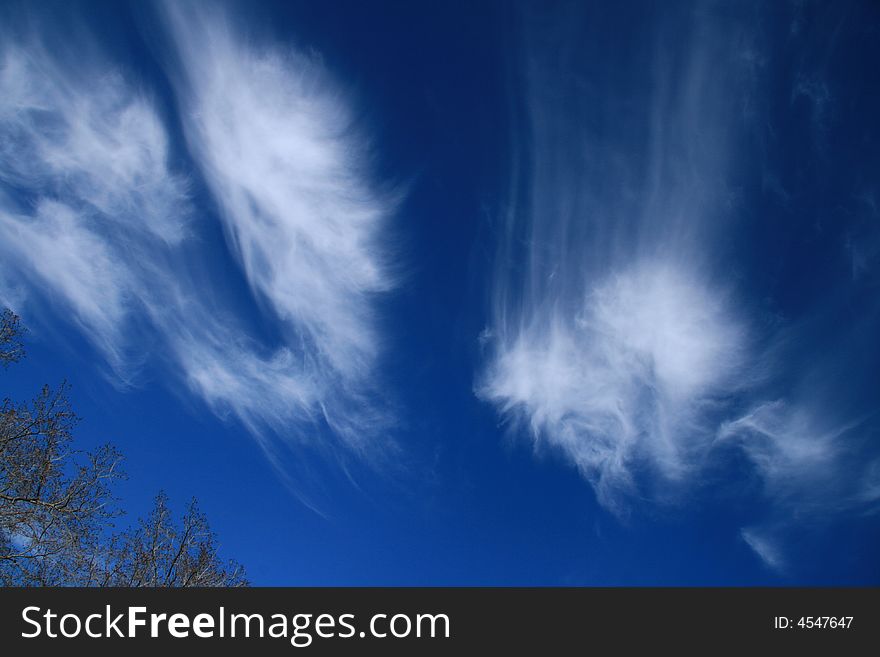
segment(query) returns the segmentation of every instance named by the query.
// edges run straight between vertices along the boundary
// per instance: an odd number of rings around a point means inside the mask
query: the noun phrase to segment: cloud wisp
[[[381,238],[394,204],[390,194],[381,195],[369,181],[367,145],[355,128],[352,110],[319,59],[269,45],[253,46],[234,33],[227,17],[167,4],[166,18],[176,47],[178,69],[175,74],[187,141],[217,202],[228,242],[258,300],[280,321],[290,350],[275,356],[267,370],[298,368],[303,378],[324,389],[321,407],[328,422],[355,442],[367,417],[353,424],[333,408],[334,395],[359,395],[372,375],[380,344],[373,315],[373,299],[394,286]]]
[[[177,380],[221,415],[232,415],[248,427],[279,465],[281,445],[334,450],[372,460],[382,460],[381,431],[392,423],[375,385],[381,342],[374,315],[375,296],[394,287],[385,255],[378,246],[394,205],[390,197],[376,192],[368,178],[365,146],[353,124],[347,99],[316,60],[277,45],[260,49],[236,35],[219,15],[206,16],[192,6],[186,16],[169,7],[169,31],[178,41],[179,58],[168,63],[196,171],[184,172],[171,164],[169,132],[158,101],[142,90],[142,84],[87,43],[78,51],[93,53],[87,61],[66,59],[35,32],[24,38],[4,38],[0,74],[0,282],[4,299],[13,299],[31,309],[63,310],[106,357],[117,381],[129,381],[148,355],[139,348],[150,343]],[[237,311],[238,300],[216,283],[216,257],[207,252],[214,219],[192,189],[197,174],[203,177],[219,213],[231,252],[265,322],[280,325],[279,338],[271,345],[253,335]]]
[[[640,24],[625,23],[630,39],[611,43],[608,36],[623,28],[607,16],[582,7],[553,10],[532,7],[522,22],[523,68],[512,73],[526,90],[524,100],[514,105],[518,157],[511,169],[510,201],[502,213],[500,240],[491,292],[491,319],[484,335],[488,361],[477,377],[476,394],[493,405],[514,430],[564,455],[594,488],[599,503],[622,518],[635,506],[683,499],[679,494],[701,484],[701,475],[734,449],[745,455],[761,482],[774,527],[750,526],[740,536],[774,570],[786,563],[776,535],[786,516],[812,513],[816,518],[862,509],[872,495],[870,450],[861,464],[847,456],[868,421],[837,408],[815,381],[827,381],[839,362],[780,365],[782,346],[805,341],[804,326],[767,319],[745,291],[751,256],[737,251],[747,173],[746,145],[762,129],[761,68],[767,57],[749,21],[721,20],[710,11],[674,10]],[[797,392],[781,393],[781,375],[798,382]]]
[[[668,480],[681,480],[702,456],[712,434],[708,419],[736,385],[736,376],[742,373],[746,336],[722,298],[696,278],[666,264],[640,263],[636,269],[617,272],[586,291],[581,307],[569,317],[554,313],[536,316],[503,347],[492,364],[478,393],[498,405],[503,412],[525,419],[533,436],[560,446],[594,487],[601,503],[622,512],[624,495],[636,492],[632,469],[649,465]]]
[[[0,55],[0,132],[0,163],[3,275],[7,296],[22,296],[22,285],[62,306],[105,355],[118,374],[123,372],[129,359],[124,330],[131,307],[139,301],[137,273],[131,267],[126,247],[173,248],[181,243],[187,232],[189,209],[186,178],[168,168],[168,137],[152,100],[86,47],[74,66],[59,53],[50,53],[38,33],[5,38]]]
[[[589,23],[580,15],[540,20],[530,16],[523,38],[528,55],[523,85],[528,89],[525,123],[530,139],[522,156],[525,192],[513,191],[526,200],[511,204],[494,283],[490,362],[478,382],[477,395],[495,404],[507,418],[524,421],[536,442],[561,448],[590,482],[602,504],[623,516],[640,486],[636,472],[646,469],[670,483],[683,480],[704,458],[714,436],[713,423],[721,405],[741,388],[751,340],[748,323],[738,308],[734,291],[706,247],[729,218],[725,178],[731,170],[733,130],[737,119],[730,95],[749,90],[748,67],[735,65],[728,79],[741,81],[733,91],[721,85],[715,69],[729,60],[729,47],[705,24],[686,25],[691,40],[684,54],[669,55],[664,41],[635,55],[656,62],[631,79],[606,79],[587,65],[593,53],[581,51],[560,63],[553,44],[602,42],[601,35],[577,33],[573,25]],[[654,89],[647,106],[635,109],[625,99],[638,88]],[[590,74],[601,78],[593,87],[583,82]],[[512,275],[510,260],[526,261]],[[657,42],[657,34],[640,35],[645,43]]]

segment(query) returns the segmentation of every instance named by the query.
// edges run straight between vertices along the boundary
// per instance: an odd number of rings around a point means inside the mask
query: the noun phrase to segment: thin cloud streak
[[[786,569],[786,563],[778,546],[768,537],[752,529],[743,529],[741,532],[741,538],[755,553],[764,563],[769,569],[780,572]]]

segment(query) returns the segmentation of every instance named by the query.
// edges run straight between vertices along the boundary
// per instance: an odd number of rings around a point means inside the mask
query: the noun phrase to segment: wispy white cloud
[[[272,357],[264,371],[283,370],[322,390],[320,407],[326,419],[353,440],[368,427],[349,426],[334,399],[357,397],[369,386],[380,344],[373,315],[375,295],[394,286],[381,239],[393,206],[391,195],[379,193],[369,179],[367,145],[357,132],[349,102],[318,59],[272,45],[254,46],[235,33],[225,16],[168,3],[165,15],[175,42],[179,69],[175,73],[187,140],[217,201],[228,241],[257,297],[281,323],[290,347]],[[214,396],[234,399],[238,391],[223,392],[215,385]]]
[[[227,291],[213,284],[214,257],[204,251],[208,216],[194,211],[190,178],[170,166],[170,139],[158,103],[122,70],[109,64],[90,43],[82,45],[86,60],[73,62],[46,46],[38,33],[3,39],[0,90],[0,276],[3,297],[67,313],[107,357],[118,379],[127,381],[132,369],[149,356],[138,351],[141,343],[158,345],[154,352],[187,388],[221,415],[232,415],[246,425],[273,457],[279,445],[307,445],[320,450],[328,437],[366,458],[376,458],[379,428],[389,425],[375,387],[380,341],[373,315],[374,296],[393,287],[378,241],[394,205],[368,181],[364,144],[358,137],[346,98],[316,62],[278,45],[259,49],[237,36],[219,16],[204,17],[209,8],[192,6],[185,16],[171,7],[170,32],[179,39],[179,61],[167,63],[178,94],[189,146],[217,203],[230,246],[268,322],[281,323],[281,344],[267,345],[250,335]]]
[[[594,66],[590,43],[601,42],[603,67],[616,61],[601,18],[585,19],[588,9],[578,6],[526,16],[523,36],[526,96],[514,105],[527,137],[516,143],[519,158],[511,167],[511,200],[503,212],[491,298],[491,320],[483,336],[488,360],[477,378],[476,395],[493,404],[513,429],[563,453],[593,487],[601,505],[625,516],[635,503],[660,503],[707,482],[721,460],[744,454],[762,485],[765,506],[741,537],[773,568],[783,567],[783,536],[789,517],[828,518],[861,510],[875,498],[876,475],[853,455],[869,421],[834,402],[826,389],[842,366],[840,357],[781,363],[810,331],[800,324],[769,317],[739,286],[750,263],[733,252],[742,193],[733,182],[746,165],[742,150],[760,115],[763,62],[767,61],[759,35],[730,20],[721,27],[708,11],[669,12],[645,29],[633,25],[628,43],[651,43],[643,50],[626,50],[627,76],[603,78]],[[822,87],[806,85],[796,93],[825,103]],[[850,336],[839,330],[836,345],[847,344],[858,329]],[[784,369],[788,384],[777,382]]]
[[[741,538],[755,553],[769,569],[779,572],[785,570],[786,564],[779,547],[772,539],[753,529],[743,529],[741,532]]]
[[[112,367],[121,375],[129,357],[123,329],[133,305],[141,298],[134,256],[141,255],[144,248],[181,243],[187,231],[189,209],[186,178],[168,169],[168,137],[151,99],[86,46],[76,63],[48,50],[39,33],[31,32],[17,36],[5,35],[0,50],[0,135],[0,216],[2,275],[6,298],[42,296],[60,305],[106,354]],[[27,280],[32,294],[23,292]]]
[[[735,376],[741,375],[747,336],[725,299],[697,276],[663,263],[646,263],[608,277],[586,293],[581,309],[572,318],[556,315],[534,317],[510,342],[499,345],[499,353],[478,391],[481,396],[497,404],[503,412],[526,419],[534,438],[561,447],[595,488],[601,502],[621,511],[620,493],[635,493],[632,469],[646,465],[654,466],[659,474],[672,481],[682,478],[711,443],[714,433],[704,417],[719,405],[718,397],[736,387]]]
[[[811,416],[808,406],[786,404],[782,401],[760,403],[738,418],[723,422],[719,427],[717,437],[719,441],[737,441],[762,475],[773,496],[777,498],[788,498],[795,494],[800,505],[805,497],[814,493],[825,499],[836,491],[826,487],[816,490],[813,485],[821,479],[836,480],[839,473],[832,471],[836,463],[840,437],[856,426],[857,422],[823,431],[819,419]]]
[[[393,286],[379,237],[391,210],[391,198],[380,195],[368,182],[366,144],[359,138],[347,100],[317,58],[269,46],[251,46],[234,34],[223,16],[190,11],[177,4],[167,4],[169,19],[181,66],[179,86],[187,138],[218,201],[228,238],[252,287],[324,366],[347,380],[367,375],[378,345],[371,316],[370,296]]]
[[[869,427],[868,416],[842,423],[837,421],[834,413],[825,408],[825,417],[818,416],[817,412],[824,404],[795,400],[790,402],[778,401],[759,403],[737,418],[723,422],[718,429],[716,445],[733,442],[747,455],[762,478],[766,496],[784,513],[828,515],[850,509],[862,508],[874,498],[872,469],[877,464],[854,457],[853,435]]]
[[[711,22],[680,20],[675,26],[662,24],[663,33],[642,35],[638,39],[658,44],[639,55],[654,63],[629,84],[654,90],[647,105],[632,106],[626,85],[609,82],[601,87],[602,96],[583,82],[590,53],[558,63],[559,41],[589,45],[591,40],[572,26],[589,23],[573,8],[574,16],[525,20],[528,139],[519,171],[530,171],[516,197],[505,225],[494,284],[489,364],[478,381],[477,393],[509,417],[525,421],[535,441],[560,447],[593,486],[601,503],[622,515],[647,479],[640,472],[668,484],[682,481],[700,465],[713,441],[717,419],[725,404],[756,374],[745,371],[751,348],[750,327],[727,276],[707,247],[729,221],[736,195],[726,182],[735,150],[735,128],[748,119],[734,98],[752,93],[755,56],[743,57],[737,49],[742,39],[722,39]],[[688,44],[680,57],[660,45],[674,30],[677,41]],[[615,121],[607,122],[608,108],[614,108]],[[728,70],[721,84],[718,69]]]
[[[62,202],[40,198],[32,216],[20,216],[0,207],[0,222],[3,238],[0,248],[7,277],[12,279],[14,269],[18,274],[18,283],[23,284],[26,277],[31,286],[50,291],[50,295],[73,311],[75,320],[112,359],[114,364],[119,364],[121,356],[116,346],[122,341],[121,330],[126,314],[126,296],[132,286],[127,266],[120,262],[104,240],[90,228],[80,213]]]
[[[2,180],[14,186],[71,202],[82,215],[100,214],[106,224],[121,222],[125,228],[146,232],[170,243],[180,242],[186,231],[186,179],[168,169],[168,137],[152,100],[119,71],[96,58],[87,47],[80,52],[87,53],[75,64],[49,52],[36,34],[6,39],[0,56],[0,85],[5,95],[0,107]]]

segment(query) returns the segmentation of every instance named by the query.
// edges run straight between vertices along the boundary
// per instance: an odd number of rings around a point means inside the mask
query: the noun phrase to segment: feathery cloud
[[[181,173],[170,165],[170,138],[158,102],[89,43],[79,50],[91,54],[75,64],[47,46],[38,33],[4,40],[0,73],[0,283],[3,297],[59,312],[61,303],[123,381],[148,355],[137,350],[145,335],[175,377],[220,415],[233,415],[251,430],[272,457],[280,445],[306,445],[319,449],[336,440],[363,458],[376,458],[379,428],[389,424],[374,386],[380,340],[372,317],[374,296],[393,287],[378,244],[393,204],[369,184],[364,143],[358,138],[346,98],[316,61],[279,46],[259,48],[233,33],[229,24],[207,7],[169,8],[169,28],[178,41],[178,60],[168,62],[191,152],[218,206],[229,245],[267,321],[281,323],[281,344],[267,345],[251,335],[227,292],[213,283],[216,258],[205,251],[211,215],[201,212],[192,191],[193,173]]]
[[[503,412],[526,419],[534,438],[561,447],[595,488],[599,498],[607,507],[622,511],[620,493],[635,493],[632,469],[646,462],[671,481],[684,476],[697,456],[712,443],[713,433],[704,416],[719,404],[718,398],[735,387],[745,350],[745,334],[722,297],[704,285],[700,279],[664,264],[652,263],[608,277],[585,295],[583,306],[572,318],[556,315],[534,318],[510,343],[501,345],[478,394],[499,406]]]
[[[378,193],[369,180],[366,144],[356,129],[352,111],[344,95],[317,59],[271,45],[253,46],[234,33],[226,16],[167,4],[166,18],[176,45],[178,70],[173,74],[182,106],[186,138],[218,204],[228,241],[258,299],[281,322],[288,346],[259,368],[266,372],[279,371],[320,389],[320,407],[328,422],[352,441],[365,429],[363,416],[350,423],[334,401],[339,396],[358,397],[368,388],[380,347],[372,310],[376,294],[394,287],[381,240],[393,207],[391,196]],[[210,387],[214,398],[234,399],[240,392],[233,384],[225,393],[214,381]],[[299,391],[293,398],[306,401]]]
[[[646,61],[618,76],[604,76],[593,61],[612,67],[619,53],[608,42],[602,17],[584,18],[588,8],[573,6],[558,10],[528,9],[523,31],[525,96],[513,109],[527,136],[515,143],[509,206],[503,209],[491,296],[491,319],[484,334],[488,360],[477,377],[476,395],[493,405],[513,429],[561,452],[592,486],[601,505],[619,515],[627,515],[634,505],[676,499],[734,449],[746,456],[762,484],[767,506],[742,537],[771,568],[782,568],[786,517],[829,518],[862,510],[876,498],[876,457],[858,443],[871,421],[832,402],[824,389],[841,366],[840,357],[781,366],[783,346],[805,341],[804,325],[762,317],[739,286],[750,263],[731,247],[741,235],[737,210],[743,203],[736,181],[746,167],[743,155],[761,106],[763,47],[758,37],[734,20],[717,21],[711,13],[684,8],[631,29],[624,62]],[[649,88],[648,103],[636,106],[630,97]],[[853,334],[840,333],[835,344],[856,344]],[[779,394],[782,369],[788,378],[788,394]],[[809,96],[818,86],[799,91]]]
[[[0,200],[0,250],[4,254],[1,278],[8,289],[4,296],[22,298],[21,288],[28,280],[29,297],[60,304],[107,357],[112,367],[122,374],[129,356],[124,331],[129,314],[142,297],[133,256],[145,247],[153,249],[180,244],[186,234],[189,214],[186,178],[168,168],[168,138],[152,100],[86,47],[76,65],[49,51],[36,32],[5,39],[0,54]]]

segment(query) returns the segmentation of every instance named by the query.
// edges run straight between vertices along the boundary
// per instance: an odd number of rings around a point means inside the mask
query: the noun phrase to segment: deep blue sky
[[[118,489],[130,519],[147,512],[157,491],[165,489],[178,509],[195,495],[220,538],[223,553],[242,562],[256,585],[703,585],[880,584],[880,343],[880,13],[875,3],[621,3],[334,2],[242,3],[3,3],[0,20],[0,298],[30,326],[27,360],[0,375],[4,393],[24,399],[45,382],[70,381],[83,447],[111,440],[125,453],[128,478]]]

